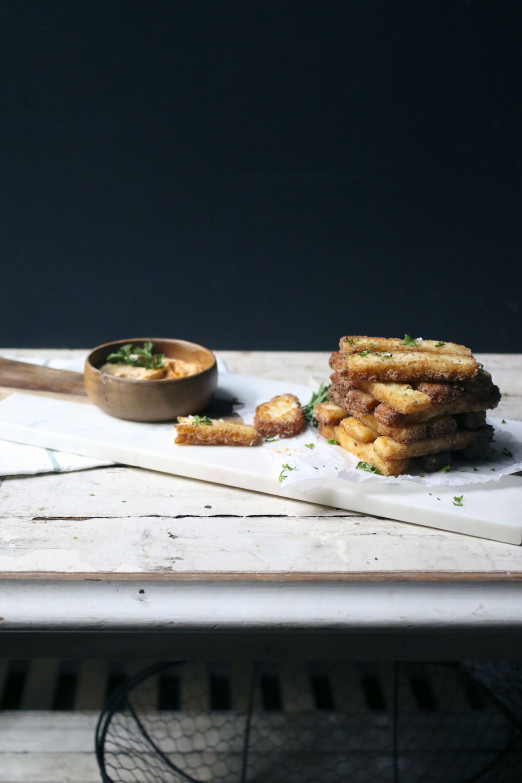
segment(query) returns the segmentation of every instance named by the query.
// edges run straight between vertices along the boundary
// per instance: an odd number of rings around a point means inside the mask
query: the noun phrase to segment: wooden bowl
[[[122,419],[145,422],[173,421],[178,416],[195,414],[204,409],[211,399],[217,387],[218,377],[216,358],[210,350],[200,345],[179,339],[147,338],[138,338],[115,341],[98,346],[91,351],[86,360],[84,370],[84,380],[86,392],[91,401],[107,414]],[[150,339],[154,344],[154,353],[163,353],[166,357],[201,363],[203,369],[199,373],[180,378],[159,380],[140,380],[116,377],[101,372],[99,368],[105,363],[106,357],[126,344],[141,345]]]

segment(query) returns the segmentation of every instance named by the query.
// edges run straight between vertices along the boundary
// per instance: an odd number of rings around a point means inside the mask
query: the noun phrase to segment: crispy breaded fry
[[[427,435],[428,438],[437,438],[452,434],[457,428],[457,421],[451,416],[447,415],[437,417],[430,420],[426,423]],[[415,424],[408,426],[416,426]]]
[[[332,383],[328,393],[331,400],[340,406],[350,410],[355,410],[364,414],[368,414],[372,412],[379,403],[379,401],[366,392],[356,388],[344,391],[343,386]]]
[[[352,389],[346,395],[346,404],[350,409],[359,411],[364,414],[372,413],[378,403],[378,401],[371,395],[366,392],[359,389]]]
[[[314,413],[317,420],[320,423],[336,426],[343,418],[347,418],[348,414],[345,409],[331,401],[317,404],[314,409]]]
[[[360,387],[369,394],[381,402],[386,404],[399,413],[406,414],[414,413],[426,410],[433,407],[433,402],[429,396],[413,388],[410,384],[404,383],[369,381],[360,381]]]
[[[282,394],[274,397],[268,402],[263,403],[257,406],[254,419],[254,425],[262,437],[276,437],[285,438],[292,437],[301,432],[305,425],[305,420],[303,411],[298,398],[292,394]]]
[[[259,433],[254,427],[229,421],[204,418],[189,415],[188,417],[178,417],[178,422],[175,426],[175,443],[190,445],[215,445],[248,446],[255,445],[259,440]]]
[[[415,385],[418,391],[428,395],[432,401],[436,403],[447,402],[459,398],[465,393],[463,388],[460,384],[422,382]]]
[[[494,389],[498,389],[493,382],[491,374],[480,366],[479,367],[479,372],[472,378],[462,381],[462,386],[466,392],[467,391],[476,394],[488,395],[489,393],[493,393]]]
[[[433,352],[439,354],[449,354],[465,356],[472,356],[471,350],[464,346],[449,342],[431,340],[415,339],[386,338],[361,336],[346,336],[341,338],[339,346],[342,353],[349,354],[358,353],[365,350],[380,352],[403,352],[407,351],[426,352]]]
[[[382,435],[388,436],[401,443],[408,443],[426,439],[428,437],[427,430],[427,425],[423,423],[414,424],[403,427],[391,427],[384,425],[372,414],[362,414],[357,411],[349,411],[347,412],[357,419],[363,424],[370,428],[375,434],[375,436]]]
[[[341,393],[346,394],[351,390],[356,389],[356,387],[353,382],[344,377],[341,373],[334,372],[330,376],[332,383]]]
[[[372,443],[362,443],[354,439],[343,427],[342,422],[336,429],[336,439],[341,446],[362,461],[374,466],[383,475],[387,476],[392,475],[397,476],[407,472],[409,459],[389,460],[376,453]]]
[[[374,415],[384,424],[391,426],[404,426],[421,421],[425,421],[441,415],[453,415],[461,413],[473,413],[495,408],[501,399],[498,390],[488,399],[478,399],[473,395],[467,393],[460,398],[446,403],[433,404],[431,408],[407,414],[402,414],[389,405],[383,404],[377,406],[374,411]]]
[[[463,429],[473,430],[482,427],[486,424],[486,411],[479,411],[475,412],[469,412],[455,415],[456,420],[459,427]]]
[[[357,441],[363,443],[373,443],[379,435],[379,433],[354,417],[349,417],[341,422],[344,431],[347,433]]]
[[[337,425],[333,424],[328,424],[319,422],[318,427],[319,434],[323,436],[326,440],[336,440],[337,438],[336,429],[337,431]]]
[[[397,442],[386,436],[381,436],[375,440],[374,445],[375,452],[387,459],[398,459],[421,456],[442,451],[454,451],[463,449],[476,443],[491,439],[493,435],[493,427],[487,426],[481,430],[469,431],[458,431],[449,435],[437,438],[430,438],[415,443],[403,444]]]
[[[457,354],[444,354],[438,355],[433,352],[411,351],[387,353],[365,351],[358,354],[343,354],[335,351],[330,358],[330,365],[335,371],[342,372],[345,376],[359,385],[359,380],[402,381],[410,382],[417,381],[452,381],[461,380],[472,377],[478,373],[478,365],[474,357]]]
[[[418,457],[415,461],[420,469],[425,472],[432,472],[439,471],[452,464],[453,456],[451,452],[441,452]]]

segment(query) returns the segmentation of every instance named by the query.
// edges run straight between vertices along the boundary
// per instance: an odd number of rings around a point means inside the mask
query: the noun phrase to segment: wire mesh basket
[[[519,783],[522,779],[522,748],[519,716],[503,700],[497,700],[486,686],[470,674],[474,665],[410,663],[371,664],[290,662],[278,664],[252,664],[158,663],[120,685],[110,696],[99,719],[96,732],[96,752],[103,783],[205,783],[216,780],[225,783],[337,783],[344,780],[353,783]],[[505,688],[513,702],[513,688]],[[518,688],[520,697],[522,678],[519,674]]]

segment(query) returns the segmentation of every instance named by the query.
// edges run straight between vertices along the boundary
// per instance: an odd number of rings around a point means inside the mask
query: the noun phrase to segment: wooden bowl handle
[[[60,370],[4,358],[0,358],[0,387],[6,387],[30,390],[51,392],[86,396],[83,373],[64,370]]]

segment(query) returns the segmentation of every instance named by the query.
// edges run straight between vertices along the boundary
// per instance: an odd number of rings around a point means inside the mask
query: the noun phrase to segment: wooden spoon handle
[[[44,391],[67,394],[81,395],[86,396],[83,373],[64,370],[60,370],[4,358],[0,358],[0,387],[6,387],[39,391]]]

